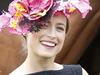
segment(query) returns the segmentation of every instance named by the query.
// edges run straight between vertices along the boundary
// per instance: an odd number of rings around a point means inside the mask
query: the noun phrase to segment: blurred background
[[[89,75],[99,75],[100,69],[100,0],[90,0],[91,5],[93,9],[93,10],[89,12],[89,13],[85,19],[82,19],[79,14],[74,14],[69,17],[70,21],[68,33],[66,35],[65,43],[63,48],[61,52],[57,56],[55,61],[62,64],[79,64],[84,68],[85,68]],[[27,53],[26,52],[22,50],[22,43],[23,37],[18,35],[11,34],[5,29],[1,32],[0,33],[0,75],[7,75],[22,63],[25,59],[27,55]],[[3,12],[1,11],[6,10],[7,12],[7,7],[10,1],[11,0],[0,0],[0,12]]]

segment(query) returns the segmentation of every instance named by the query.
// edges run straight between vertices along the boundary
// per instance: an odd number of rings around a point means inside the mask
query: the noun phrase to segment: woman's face
[[[58,15],[60,16],[55,16],[51,17],[51,18],[48,22],[48,26],[44,27],[45,28],[40,29],[40,31],[36,33],[34,32],[28,34],[27,41],[28,53],[31,54],[29,53],[44,57],[55,57],[61,50],[64,42],[67,24],[66,20],[67,21],[65,16],[63,15]]]

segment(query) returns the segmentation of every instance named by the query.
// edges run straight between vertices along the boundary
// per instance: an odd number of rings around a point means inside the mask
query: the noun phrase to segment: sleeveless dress
[[[64,65],[63,64],[64,68],[60,70],[53,70],[43,71],[35,73],[27,74],[25,75],[82,75],[82,67],[79,65]]]

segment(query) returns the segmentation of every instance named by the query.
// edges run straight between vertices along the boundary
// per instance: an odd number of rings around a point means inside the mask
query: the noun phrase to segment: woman
[[[9,6],[8,12],[4,12],[0,17],[1,22],[0,25],[1,30],[6,27],[12,33],[22,35],[26,38],[27,44],[27,49],[28,54],[26,59],[22,65],[20,66],[9,75],[88,75],[87,73],[81,66],[77,65],[64,65],[53,62],[57,54],[61,51],[65,38],[68,28],[68,16],[73,13],[73,12],[78,11],[80,12],[83,18],[85,17],[88,12],[91,8],[89,5],[89,3],[87,0],[83,0],[77,1],[79,0],[74,1],[58,0],[20,0],[14,0]],[[86,8],[81,6],[84,6],[85,4]]]

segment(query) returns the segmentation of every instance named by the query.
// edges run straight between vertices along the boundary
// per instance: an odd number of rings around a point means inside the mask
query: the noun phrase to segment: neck
[[[51,70],[55,69],[56,65],[55,67],[54,58],[56,57],[48,58],[43,57],[33,54],[28,54],[28,55],[24,63],[24,65],[28,70],[33,72],[34,71],[35,72],[47,70]]]

